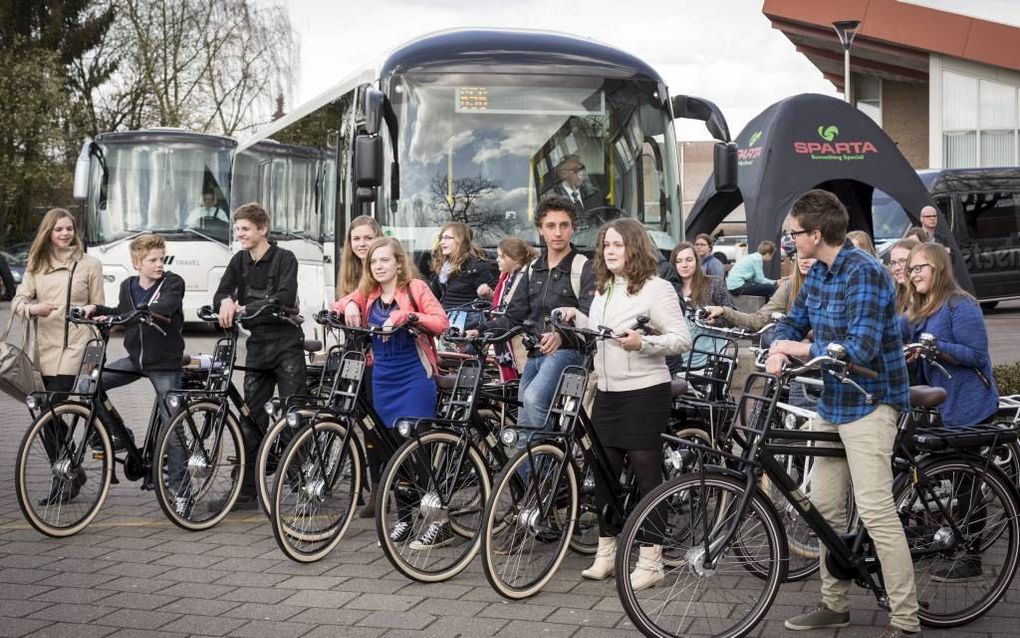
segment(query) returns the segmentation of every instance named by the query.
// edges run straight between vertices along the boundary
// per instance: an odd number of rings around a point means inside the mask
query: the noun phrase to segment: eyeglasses
[[[920,215],[921,219],[936,219],[937,217],[937,215],[931,215],[927,214],[925,215]]]
[[[804,229],[802,230],[788,230],[786,233],[787,236],[794,239],[799,235],[807,233],[813,231]]]
[[[890,266],[894,267],[899,268],[905,267],[907,263],[907,259],[905,257],[904,259],[892,260],[890,262]]]
[[[922,273],[925,267],[933,268],[932,264],[925,263],[921,264],[918,264],[908,267],[907,270],[910,275],[918,275]]]
[[[441,235],[439,240],[448,241],[452,241],[456,240],[456,237],[451,235]]]

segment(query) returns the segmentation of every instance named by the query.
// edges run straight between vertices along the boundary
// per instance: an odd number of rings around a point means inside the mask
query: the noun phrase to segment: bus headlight
[[[286,420],[287,424],[292,428],[296,428],[300,426],[302,420],[300,414],[296,412],[292,412],[287,415]]]
[[[410,437],[414,429],[414,425],[412,421],[402,419],[397,421],[396,426],[397,431],[399,435],[405,438]]]
[[[511,428],[504,428],[500,434],[500,440],[506,447],[515,446],[518,440],[519,436],[517,431]]]

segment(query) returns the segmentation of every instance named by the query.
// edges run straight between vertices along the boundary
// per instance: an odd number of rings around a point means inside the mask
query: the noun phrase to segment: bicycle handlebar
[[[919,342],[905,345],[903,351],[905,356],[915,352],[921,358],[937,368],[951,380],[953,376],[948,371],[940,362],[940,360],[955,366],[961,366],[958,360],[951,356],[938,350],[936,345],[937,341],[934,335],[930,333],[922,333],[919,338]]]
[[[167,324],[171,322],[170,318],[153,312],[146,307],[138,308],[126,314],[108,315],[101,319],[88,318],[83,307],[71,307],[67,313],[67,320],[72,323],[103,328],[109,328],[126,325],[137,322],[148,325],[165,336],[166,332],[159,326],[155,324],[153,320],[157,320]]]
[[[713,323],[707,323],[707,321],[712,319],[705,308],[699,308],[694,315],[693,321],[698,328],[719,333],[733,335],[739,338],[745,338],[749,339],[762,336],[763,335],[785,319],[786,315],[778,312],[770,314],[770,322],[755,332],[744,328],[720,326]]]
[[[418,320],[418,316],[413,313],[409,313],[406,322],[399,326],[393,326],[387,327],[375,325],[370,325],[362,327],[348,326],[344,321],[343,315],[333,310],[321,311],[326,313],[324,320],[326,325],[348,333],[369,336],[386,336],[391,335],[400,330],[406,330],[413,335],[417,335],[418,331],[423,328],[417,326]]]
[[[297,325],[301,320],[298,309],[294,308],[284,307],[275,302],[270,302],[250,312],[245,308],[245,312],[235,315],[234,322],[243,324],[245,322],[265,314],[272,317]],[[219,315],[210,304],[199,308],[196,313],[200,320],[211,323],[215,323],[219,321]]]
[[[505,342],[515,336],[524,332],[524,326],[515,326],[501,332],[489,331],[482,332],[475,336],[469,336],[458,328],[454,326],[450,326],[443,334],[442,338],[446,341],[453,343],[461,343],[474,344],[484,348],[486,346]]]
[[[549,318],[549,323],[556,329],[565,332],[571,332],[579,335],[603,340],[610,339],[623,338],[627,336],[626,334],[617,334],[610,327],[599,325],[594,330],[589,328],[579,328],[565,322],[562,313],[557,310],[552,313]],[[643,315],[638,317],[634,326],[630,330],[647,332],[647,325],[650,321],[649,317]]]

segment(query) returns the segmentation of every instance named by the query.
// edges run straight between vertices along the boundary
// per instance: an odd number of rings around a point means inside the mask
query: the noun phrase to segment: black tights
[[[625,456],[629,458],[630,467],[638,484],[639,500],[663,482],[662,459],[662,449],[642,450],[631,450],[619,448],[607,447],[604,451],[609,462],[612,476],[618,481],[623,468]],[[596,503],[600,514],[599,518],[600,536],[606,537],[619,535],[625,520],[616,521],[608,505],[608,493],[601,485],[596,490]],[[630,505],[636,505],[636,501]]]

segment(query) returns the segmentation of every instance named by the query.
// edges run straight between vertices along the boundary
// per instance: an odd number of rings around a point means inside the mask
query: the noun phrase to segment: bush
[[[1000,395],[1007,395],[1020,394],[1020,360],[1007,364],[998,365],[993,367],[993,372]]]

